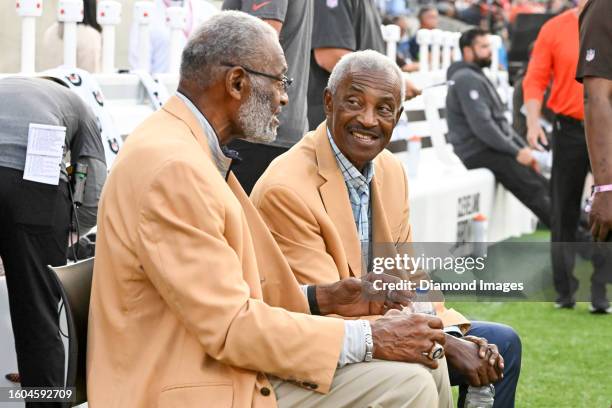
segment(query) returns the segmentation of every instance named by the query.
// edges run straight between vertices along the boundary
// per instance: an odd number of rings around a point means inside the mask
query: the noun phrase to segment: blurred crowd
[[[491,33],[502,37],[504,44],[500,52],[500,63],[501,67],[509,68],[506,50],[512,48],[513,34],[520,30],[525,30],[525,21],[517,21],[518,15],[530,15],[534,14],[551,16],[559,14],[576,6],[576,1],[572,0],[445,0],[441,1],[423,0],[379,0],[379,8],[383,16],[383,23],[400,25],[402,37],[398,46],[398,52],[404,63],[401,67],[409,73],[418,69],[418,45],[416,41],[416,33],[418,29],[439,29],[451,31],[463,31],[470,26],[478,27]],[[527,50],[530,44],[535,38],[535,33],[527,39],[520,36],[515,40],[522,43],[514,45],[521,49]],[[536,33],[544,20],[538,19]],[[526,51],[521,58],[526,61]]]
[[[576,2],[572,0],[445,0],[441,1],[423,0],[380,0],[380,7],[384,14],[391,18],[402,16],[416,17],[423,28],[437,28],[448,29],[447,25],[453,25],[458,21],[469,25],[476,26],[503,37],[507,39],[519,14],[530,14],[543,13],[558,14],[575,6]],[[424,15],[423,8],[427,8],[429,12]]]

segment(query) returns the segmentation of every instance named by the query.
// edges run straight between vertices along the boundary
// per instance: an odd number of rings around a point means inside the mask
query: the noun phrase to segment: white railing
[[[128,74],[118,74],[114,72],[115,39],[114,30],[121,22],[121,5],[115,0],[104,0],[99,3],[98,20],[103,27],[103,60],[104,74],[94,75],[90,78],[98,84],[104,99],[104,116],[110,117],[114,123],[106,133],[110,139],[127,135],[143,120],[162,105],[168,95],[176,90],[181,49],[179,40],[185,25],[184,9],[180,7],[168,7],[165,19],[171,31],[172,52],[169,65],[170,73],[153,77],[148,74],[150,57],[149,29],[154,11],[152,2],[141,0],[135,2],[133,19],[138,27],[140,69]],[[446,141],[448,129],[445,118],[439,114],[444,111],[446,90],[443,86],[426,90],[422,96],[405,103],[406,113],[420,112],[421,120],[410,119],[403,137],[417,136],[429,138],[432,149],[424,149],[421,155],[421,166],[424,170],[412,180],[413,214],[420,214],[414,218],[416,239],[453,240],[453,223],[442,229],[419,223],[427,218],[424,213],[438,204],[451,205],[453,200],[430,200],[440,194],[464,194],[480,192],[483,205],[482,212],[491,217],[497,207],[508,208],[508,194],[494,195],[495,186],[492,175],[484,171],[472,172],[465,169]],[[461,33],[436,30],[418,30],[417,37],[420,49],[421,71],[409,75],[410,79],[420,88],[445,81],[447,68],[451,63],[460,59],[459,38]],[[489,72],[491,79],[495,81],[504,100],[510,102],[512,88],[508,85],[507,74],[498,71],[497,49],[501,44],[501,40],[493,36],[493,65]],[[400,32],[399,26],[391,25],[381,27],[384,39],[387,43],[386,54],[395,59]],[[491,240],[503,239],[526,230],[506,227],[496,230],[496,220],[492,220]],[[20,15],[34,19],[37,12],[30,7],[28,12],[20,11]],[[430,236],[430,231],[446,231],[448,236]],[[440,207],[436,213],[453,213],[452,209]],[[67,4],[78,4],[81,0],[62,0]],[[33,72],[33,61],[24,64]],[[432,183],[437,186],[435,195],[431,187]],[[497,220],[505,220],[504,216],[496,216]],[[27,46],[31,47],[29,40],[23,40]],[[405,154],[399,153],[403,160],[407,160]],[[421,199],[429,204],[420,205]],[[512,225],[504,221],[503,225]]]
[[[383,36],[384,41],[386,42],[386,55],[394,60],[396,59],[397,49],[397,43],[400,39],[401,33],[401,28],[397,25],[391,24],[389,25],[382,25],[381,29]]]
[[[36,19],[42,15],[43,9],[43,4],[42,0],[18,0],[16,3],[16,10],[18,15],[22,20],[21,45],[21,73],[26,74],[30,74],[35,72],[35,50],[36,28]]]
[[[437,29],[433,30],[421,29],[417,31],[417,42],[419,45],[419,58],[420,72],[427,72],[442,69],[446,70],[452,62],[461,60],[461,51],[459,47],[459,43],[460,33],[440,30]]]
[[[64,66],[70,68],[75,68],[77,65],[77,23],[82,22],[84,14],[83,4],[83,0],[59,0],[57,8],[57,18],[59,23],[63,24],[63,44]]]
[[[493,174],[487,169],[467,170],[453,151],[452,146],[446,140],[448,125],[445,118],[439,114],[445,111],[447,86],[429,86],[442,83],[446,80],[446,72],[451,63],[462,59],[458,41],[462,33],[422,29],[417,32],[420,71],[406,75],[419,89],[424,89],[422,95],[404,103],[405,116],[395,130],[392,140],[407,150],[396,153],[406,167],[409,178],[412,214],[419,214],[411,219],[415,241],[453,242],[461,233],[461,225],[467,220],[457,218],[456,211],[459,200],[474,199],[479,203],[478,211],[489,219],[488,241],[494,242],[534,231],[534,215],[510,193],[495,181]],[[491,36],[492,65],[484,72],[496,86],[503,101],[511,106],[512,88],[509,84],[507,72],[499,71],[499,52],[502,42],[500,36]],[[383,37],[387,43],[387,55],[395,60],[397,36],[391,26],[384,26]],[[413,140],[426,139],[428,148],[418,148]]]
[[[186,11],[183,7],[177,6],[173,6],[166,9],[166,18],[170,31],[170,44],[169,73],[178,74],[180,66],[182,47],[183,30],[186,26]]]
[[[153,12],[154,4],[149,1],[136,1],[134,4],[134,11],[133,16],[138,28],[138,65],[137,69],[149,72],[150,70],[150,28],[149,28],[151,21]]]
[[[425,29],[421,29],[417,31],[416,37],[419,48],[419,58],[420,72],[426,72],[435,71],[441,69],[446,70],[452,62],[461,60],[461,51],[459,47],[459,41],[461,33],[457,32],[445,31],[437,29],[431,30]],[[386,52],[389,57],[395,60],[396,56],[396,45],[399,40],[399,27],[395,25],[382,26],[383,38],[387,44]],[[492,61],[491,70],[495,76],[499,70],[499,50],[502,45],[502,40],[500,36],[496,35],[490,35],[492,51]]]
[[[107,74],[115,72],[115,45],[116,41],[115,30],[116,26],[120,24],[122,8],[121,3],[115,0],[102,0],[98,3],[97,10],[97,21],[102,27],[102,72]]]

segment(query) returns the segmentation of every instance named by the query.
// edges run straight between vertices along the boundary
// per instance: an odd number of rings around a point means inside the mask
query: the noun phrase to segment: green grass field
[[[588,314],[588,303],[578,303],[576,310],[556,310],[551,303],[538,302],[506,303],[490,302],[484,303],[448,302],[448,306],[455,308],[472,320],[485,320],[498,322],[510,325],[519,333],[523,344],[522,367],[516,402],[517,408],[612,408],[612,316],[596,316]]]
[[[551,302],[447,302],[447,306],[453,307],[471,319],[493,321],[510,325],[519,333],[523,344],[522,367],[516,402],[517,408],[612,408],[612,315],[592,315],[588,313],[588,303],[578,303],[575,310],[556,310]],[[576,266],[576,274],[579,279],[587,282],[592,269],[588,262],[579,261]],[[535,235],[537,241],[547,239],[547,234],[539,230]],[[608,296],[612,299],[612,285],[608,285]],[[582,284],[581,291],[589,289]],[[457,391],[455,386],[454,393],[456,402]],[[533,236],[520,239],[533,239]]]

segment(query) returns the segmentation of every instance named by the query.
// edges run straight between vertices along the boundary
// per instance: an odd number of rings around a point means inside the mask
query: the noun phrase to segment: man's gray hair
[[[262,50],[262,39],[266,35],[277,35],[272,27],[259,19],[239,11],[223,11],[206,20],[191,37],[183,50],[180,71],[181,79],[190,81],[205,89],[215,81],[221,71],[223,64],[242,65],[252,69],[256,69],[257,64],[265,64],[268,58]]]
[[[328,80],[327,86],[333,95],[335,94],[340,83],[348,73],[357,71],[376,72],[381,72],[393,77],[394,76],[398,79],[400,86],[400,91],[401,103],[405,98],[404,78],[402,71],[392,59],[374,50],[364,50],[345,54],[338,62],[332,71]]]

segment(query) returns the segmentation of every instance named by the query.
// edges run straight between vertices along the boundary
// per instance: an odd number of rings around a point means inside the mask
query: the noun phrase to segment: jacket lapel
[[[349,199],[348,192],[344,179],[335,158],[327,137],[326,122],[324,122],[315,130],[315,151],[319,174],[323,179],[323,183],[319,186],[319,191],[326,210],[339,233],[351,272],[355,277],[360,277],[362,272],[360,243]]]
[[[372,224],[373,230],[372,236],[373,244],[380,243],[395,243],[388,224],[388,219],[383,205],[382,188],[384,175],[382,167],[378,165],[376,159],[374,163],[375,168],[374,172],[374,176],[372,180],[371,188]]]
[[[372,259],[378,257],[389,258],[393,258],[397,255],[396,240],[393,236],[389,227],[388,219],[385,209],[383,205],[384,199],[382,195],[382,188],[384,175],[381,166],[377,165],[377,160],[374,161],[375,169],[375,173],[371,185],[371,194],[372,228],[372,251],[371,255]]]

